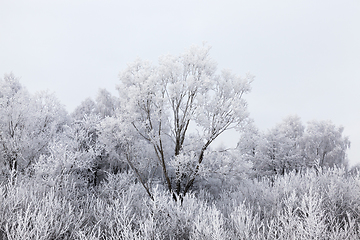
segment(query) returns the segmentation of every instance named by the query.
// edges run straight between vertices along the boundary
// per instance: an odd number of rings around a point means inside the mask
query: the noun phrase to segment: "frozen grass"
[[[203,192],[187,195],[182,202],[175,202],[170,195],[160,186],[153,188],[154,200],[153,202],[131,174],[111,175],[108,182],[96,189],[88,189],[81,185],[72,184],[69,178],[64,177],[49,184],[38,179],[18,178],[13,184],[0,185],[0,239],[128,239],[307,239],[359,239],[360,207],[360,176],[349,176],[340,168],[318,174],[311,171],[301,174],[290,174],[271,180],[246,180],[231,190],[224,192],[216,199]]]

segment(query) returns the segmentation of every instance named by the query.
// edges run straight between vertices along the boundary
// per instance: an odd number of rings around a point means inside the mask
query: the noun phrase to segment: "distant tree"
[[[263,137],[262,134],[252,122],[250,122],[244,129],[241,134],[238,142],[236,147],[243,159],[253,162],[255,157],[259,154],[259,152],[260,142]]]
[[[3,166],[1,168],[3,172],[12,171],[24,170],[28,167],[42,154],[48,153],[48,144],[55,138],[58,133],[62,131],[62,127],[67,123],[67,114],[64,108],[53,95],[43,92],[32,95],[20,84],[18,79],[13,74],[5,75],[4,80],[0,80],[0,162]]]
[[[112,94],[105,89],[99,89],[98,94],[96,100],[96,111],[100,116],[102,118],[113,116],[117,107],[117,99],[111,95]]]
[[[233,128],[240,129],[248,115],[244,95],[250,91],[250,84],[253,78],[250,74],[243,78],[232,73],[228,70],[224,70],[220,75],[216,75],[216,64],[209,56],[210,47],[197,47],[193,46],[179,57],[169,55],[161,57],[159,61],[159,66],[154,66],[147,62],[139,59],[128,65],[127,69],[120,73],[120,79],[121,83],[118,87],[120,99],[121,111],[117,116],[117,121],[121,125],[120,132],[135,131],[145,142],[151,146],[162,171],[163,178],[169,191],[185,195],[193,185],[206,152],[213,141],[226,130]],[[185,158],[177,158],[181,154],[190,154],[191,162],[187,171],[182,172],[180,167],[172,169],[168,162],[174,158],[181,160]],[[196,143],[191,150],[184,151],[184,147],[189,140],[189,126],[192,124],[196,125],[198,133],[195,137]],[[172,148],[172,153],[166,150]],[[139,170],[134,167],[135,172]]]
[[[343,131],[343,127],[337,127],[329,121],[313,121],[309,122],[306,129],[298,116],[289,116],[283,120],[283,122],[277,125],[266,133],[260,134],[256,131],[247,131],[240,139],[238,147],[243,156],[249,159],[253,162],[253,167],[257,176],[265,176],[281,174],[294,170],[298,171],[308,167],[313,167],[320,168],[347,165],[347,160],[346,151],[350,146],[350,142],[348,138],[342,136]]]
[[[242,135],[238,144],[238,148],[243,155],[253,162],[253,168],[257,176],[280,174],[284,174],[289,171],[296,169],[300,169],[303,164],[303,158],[301,154],[301,148],[302,136],[304,131],[304,127],[301,122],[299,117],[295,116],[289,116],[283,120],[283,122],[277,125],[266,133],[259,133],[256,129],[251,131],[247,131],[247,134]],[[243,147],[247,145],[247,149]]]
[[[98,115],[101,119],[114,115],[115,111],[117,107],[117,99],[109,92],[105,89],[99,89],[97,96],[95,101],[90,98],[88,98],[81,102],[81,104],[75,109],[71,115],[74,120],[81,120],[86,116],[94,115]]]
[[[307,125],[306,131],[304,135],[304,152],[307,164],[316,166],[321,167],[347,166],[348,162],[346,151],[350,146],[350,142],[348,137],[343,136],[344,127],[337,127],[330,121],[310,121]]]
[[[81,102],[81,104],[77,107],[75,109],[71,114],[72,118],[75,120],[81,120],[86,116],[97,114],[97,112],[96,103],[90,98],[86,98],[85,100]]]

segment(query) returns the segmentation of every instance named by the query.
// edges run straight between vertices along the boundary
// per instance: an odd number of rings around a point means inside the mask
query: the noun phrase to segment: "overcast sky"
[[[76,0],[30,1],[14,1],[0,0],[0,75],[11,72],[21,78],[21,83],[31,92],[46,90],[53,91],[70,112],[87,97],[95,97],[99,88],[105,88],[114,94],[119,72],[137,57],[157,62],[158,57],[168,53],[178,55],[193,44],[201,45],[203,41],[212,46],[211,57],[218,62],[219,69],[228,68],[241,75],[249,72],[256,76],[252,86],[252,91],[247,97],[251,116],[262,131],[274,126],[287,116],[297,114],[305,123],[310,120],[331,120],[337,125],[343,126],[352,143],[349,153],[351,164],[360,163],[360,0],[334,0],[250,1],[206,1],[202,0],[162,1],[105,1]]]

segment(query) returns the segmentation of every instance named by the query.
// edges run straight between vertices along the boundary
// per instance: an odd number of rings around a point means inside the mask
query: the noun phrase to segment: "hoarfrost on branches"
[[[204,159],[204,155],[213,141],[226,130],[233,128],[239,129],[248,117],[246,109],[247,105],[243,97],[246,93],[250,92],[250,84],[254,78],[249,74],[243,78],[224,69],[220,74],[216,74],[216,64],[209,56],[210,47],[205,46],[199,47],[193,46],[180,56],[164,56],[159,59],[159,66],[154,66],[149,62],[137,59],[119,74],[121,82],[118,86],[121,110],[117,116],[125,129],[131,127],[153,147],[158,163],[161,167],[168,190],[177,194],[186,194],[192,186],[199,171],[199,167]],[[194,150],[194,157],[190,156],[188,152],[184,152],[184,146],[189,136],[189,128],[191,124],[197,125],[200,146]],[[169,171],[171,167],[169,163],[170,159],[179,160],[181,154],[187,155],[192,160],[192,164],[181,164],[172,171],[175,172],[175,181],[173,181]],[[180,173],[185,165],[192,166],[187,172]],[[173,152],[168,152],[169,145]]]

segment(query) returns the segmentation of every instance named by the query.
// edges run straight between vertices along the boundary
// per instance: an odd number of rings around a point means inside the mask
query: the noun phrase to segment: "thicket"
[[[350,175],[342,169],[333,169],[319,173],[309,170],[301,174],[291,173],[271,179],[265,178],[260,181],[255,179],[246,179],[230,190],[222,191],[217,198],[203,190],[186,195],[182,201],[174,201],[170,193],[161,185],[154,186],[152,190],[154,200],[150,199],[132,173],[109,174],[108,181],[95,188],[87,188],[71,179],[69,175],[62,175],[55,179],[32,178],[18,176],[10,183],[0,186],[0,239],[13,239],[335,239],[360,239],[360,174]]]

